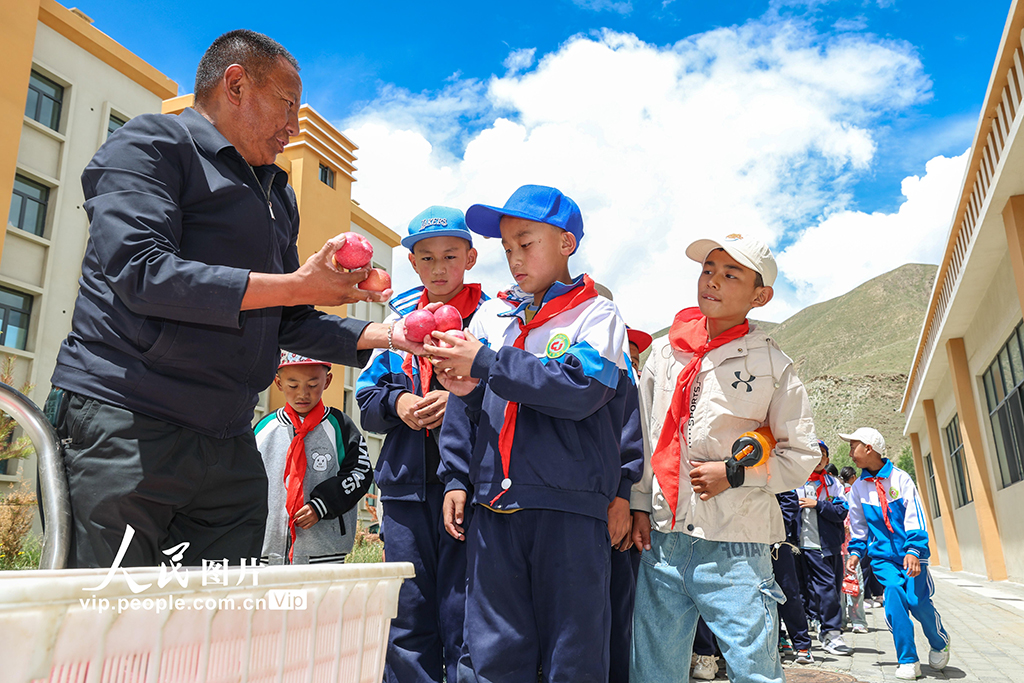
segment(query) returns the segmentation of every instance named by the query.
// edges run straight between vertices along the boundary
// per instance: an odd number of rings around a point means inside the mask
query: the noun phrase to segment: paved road
[[[990,582],[979,576],[962,572],[955,573],[941,568],[932,568],[936,591],[933,600],[951,637],[951,659],[944,671],[934,671],[927,665],[929,645],[915,620],[919,656],[922,663],[922,676],[919,681],[951,680],[960,683],[1024,683],[1024,585],[1007,582]],[[853,657],[837,657],[826,653],[817,646],[813,651],[817,663],[810,666],[799,666],[786,659],[785,667],[792,680],[804,683],[835,681],[837,677],[826,675],[832,672],[846,674],[861,683],[893,683],[897,663],[892,636],[885,624],[883,608],[866,610],[869,630],[867,634],[844,633],[844,638],[854,650]],[[725,680],[724,666],[718,680]]]
[[[1007,582],[990,582],[976,575],[931,568],[936,590],[933,601],[951,638],[951,659],[944,671],[934,671],[927,666],[929,645],[915,620],[919,656],[922,663],[922,680],[952,680],[964,683],[1024,683],[1024,585]],[[880,608],[866,611],[869,629],[868,634],[845,633],[844,637],[856,653],[851,657],[834,657],[819,649],[815,649],[816,666],[823,670],[847,673],[865,683],[876,683],[896,681],[894,674],[897,661],[891,634],[885,625],[884,610]],[[799,667],[789,664],[786,669]]]

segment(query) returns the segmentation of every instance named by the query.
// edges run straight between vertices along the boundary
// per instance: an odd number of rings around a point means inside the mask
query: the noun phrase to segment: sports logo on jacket
[[[550,338],[546,348],[546,356],[552,359],[556,359],[564,355],[568,350],[570,346],[570,340],[564,333],[559,333]]]

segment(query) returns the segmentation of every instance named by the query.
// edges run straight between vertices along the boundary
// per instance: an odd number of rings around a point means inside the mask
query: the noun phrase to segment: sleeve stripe
[[[569,348],[566,353],[553,361],[562,362],[568,356],[573,356],[579,361],[584,372],[587,376],[614,390],[618,387],[619,374],[620,370],[617,364],[607,359],[586,342],[579,342]],[[544,361],[549,363],[552,359],[545,357]]]
[[[394,368],[401,368],[402,364],[402,359],[398,356],[389,350],[384,350],[376,355],[368,366],[360,375],[356,383],[356,391],[375,386],[380,379],[386,374],[392,374],[395,372]]]

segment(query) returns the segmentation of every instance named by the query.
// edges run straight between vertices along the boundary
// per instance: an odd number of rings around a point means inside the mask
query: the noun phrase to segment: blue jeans
[[[766,544],[705,541],[682,533],[651,532],[651,551],[643,551],[636,591],[630,679],[647,683],[673,683],[685,679],[680,672],[688,670],[698,618],[702,616],[716,638],[728,666],[730,680],[754,683],[782,683],[784,679],[778,651],[778,629],[777,605],[786,599],[773,577],[770,547]]]

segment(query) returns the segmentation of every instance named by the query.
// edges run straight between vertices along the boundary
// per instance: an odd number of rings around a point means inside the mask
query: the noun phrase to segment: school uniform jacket
[[[851,540],[849,544],[849,553],[858,557],[885,560],[902,565],[905,554],[912,554],[925,561],[930,555],[926,522],[918,491],[909,474],[894,465],[887,458],[879,471],[888,504],[888,518],[893,531],[889,531],[885,523],[880,499],[874,482],[865,480],[872,474],[865,469],[849,492]]]
[[[650,462],[654,447],[658,442],[680,372],[693,356],[672,348],[667,336],[655,340],[640,379],[641,409],[645,417],[644,474],[633,490],[630,508],[651,513],[652,528],[662,532],[680,532],[708,540],[736,542],[773,543],[785,540],[783,518],[775,495],[802,485],[821,458],[807,394],[788,357],[753,323],[747,335],[708,352],[703,358],[691,392],[691,415],[680,443],[681,459],[675,524]],[[778,443],[766,465],[746,469],[744,484],[702,501],[690,486],[690,461],[723,461],[731,457],[731,446],[742,434],[768,424]]]
[[[321,519],[308,530],[297,527],[293,560],[295,564],[340,561],[353,547],[357,516],[356,505],[372,484],[372,470],[365,441],[352,419],[335,408],[329,408],[319,425],[305,436],[307,467],[303,483],[304,500],[314,508]],[[269,564],[287,563],[290,536],[286,506],[287,492],[284,483],[287,451],[294,436],[294,427],[282,408],[261,419],[255,430],[257,446],[261,452],[268,478],[268,517],[262,555]]]
[[[430,388],[421,386],[419,363],[412,362],[412,379],[402,370],[408,352],[379,349],[374,352],[368,365],[357,380],[356,399],[360,407],[361,426],[366,430],[387,435],[376,466],[375,477],[382,501],[392,500],[424,502],[426,493],[426,484],[430,474],[426,470],[425,438],[436,438],[428,435],[428,430],[412,430],[397,415],[396,402],[401,393],[409,392],[422,397]],[[395,296],[390,305],[394,311],[384,322],[391,323],[416,309],[423,289],[422,285]],[[478,308],[489,298],[483,293]],[[464,325],[471,321],[471,316],[464,320]]]
[[[809,481],[795,493],[800,497],[814,497],[818,499],[812,513],[816,514],[820,548],[824,556],[841,554],[845,535],[845,527],[844,522],[848,515],[849,507],[843,492],[843,487],[838,480],[826,473],[825,475],[826,489],[820,497],[817,493],[817,483]],[[805,510],[801,509],[800,513],[797,517],[797,535],[798,545],[801,538]]]
[[[471,489],[473,502],[503,513],[528,508],[564,511],[606,520],[609,503],[617,496],[628,499],[631,486],[640,477],[642,454],[637,392],[628,353],[626,327],[614,303],[601,296],[590,298],[530,331],[521,350],[513,347],[532,297],[516,287],[479,307],[469,331],[485,344],[475,358],[471,375],[481,381],[471,393],[449,405],[441,435],[441,475],[448,489]],[[520,403],[510,455],[509,487],[498,501],[504,476],[498,442],[509,400]],[[555,283],[546,294],[545,302],[584,285],[581,275],[569,285]]]

